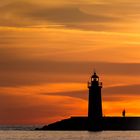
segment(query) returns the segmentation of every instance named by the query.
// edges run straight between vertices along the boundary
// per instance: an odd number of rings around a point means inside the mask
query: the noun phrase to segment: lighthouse
[[[88,130],[91,131],[101,131],[103,129],[102,126],[102,99],[101,94],[102,84],[99,80],[99,76],[98,76],[95,71],[94,73],[91,77],[90,81],[88,82],[89,94],[88,112]]]

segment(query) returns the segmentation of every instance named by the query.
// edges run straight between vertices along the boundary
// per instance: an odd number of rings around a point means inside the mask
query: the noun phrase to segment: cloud
[[[82,100],[74,98],[57,96],[48,96],[40,98],[41,97],[30,95],[16,95],[9,93],[11,94],[2,94],[1,92],[0,96],[0,100],[1,104],[0,109],[0,123],[3,124],[42,124],[46,123],[46,124],[50,123],[50,119],[52,121],[59,119],[60,117],[61,119],[65,117],[66,118],[76,113],[77,115],[80,114],[81,114],[82,110],[84,113],[86,109],[82,108],[84,107],[80,107],[76,104],[86,104],[86,102]]]
[[[96,66],[96,67],[100,74],[108,75],[112,76],[112,77],[116,75],[129,76],[135,76],[133,77],[140,76],[139,70],[140,72],[140,64],[138,63],[117,63],[92,61],[90,62],[82,61],[84,62],[76,61],[61,61],[49,60],[48,58],[44,59],[32,58],[25,57],[24,54],[20,55],[21,53],[19,49],[16,50],[0,48],[0,57],[0,86],[12,86],[19,85],[38,84],[52,82],[84,82],[88,77],[91,72],[93,67]],[[77,78],[73,77],[77,76]]]
[[[55,92],[52,93],[48,91],[48,93],[42,93],[44,92],[40,93],[39,94],[43,96],[44,94],[44,96],[49,95],[56,96],[54,95],[58,96],[57,95],[63,96],[66,97],[64,96],[71,97],[78,98],[86,100],[88,99],[88,93],[87,95],[88,91],[89,90],[81,90],[77,91],[72,91],[68,92],[70,91],[66,92],[59,92],[53,93]]]
[[[72,62],[67,61],[63,61],[47,60],[43,59],[39,60],[34,58],[34,59],[21,58],[17,56],[15,56],[15,58],[9,55],[9,57],[7,58],[5,57],[4,59],[1,55],[1,59],[0,63],[1,65],[0,69],[1,71],[18,72],[38,72],[54,74],[56,73],[63,74],[87,74],[92,67],[95,66],[96,66],[100,73],[114,75],[112,74],[121,75],[139,75],[140,68],[140,64],[138,63],[128,63],[106,62],[102,62],[94,61],[88,62],[70,61]]]
[[[27,26],[32,25],[32,23],[30,19],[27,18],[29,17],[22,17],[21,14],[22,13],[25,11],[36,9],[34,4],[29,3],[31,2],[18,1],[14,1],[12,2],[10,1],[6,3],[2,6],[1,5],[0,12],[1,19],[0,22],[0,26],[15,27],[23,27]],[[36,24],[35,22],[34,24]]]
[[[30,27],[28,28],[35,27],[57,28],[74,29],[82,30],[99,31],[115,31],[122,30],[126,31],[130,30],[130,26],[135,29],[134,26],[129,25],[129,23],[131,23],[135,24],[137,20],[139,17],[140,12],[139,11],[139,1],[133,2],[129,1],[125,2],[119,1],[97,1],[95,2],[79,0],[77,1],[71,1],[69,2],[65,0],[58,0],[54,2],[47,1],[47,2],[43,0],[39,1],[27,0],[14,1],[14,0],[12,2],[7,0],[6,2],[0,2],[2,3],[0,11],[0,26],[16,27],[20,28],[21,27]]]
[[[99,12],[91,13],[86,12],[80,8],[81,7],[77,5],[73,5],[67,6],[69,5],[54,7],[50,7],[47,5],[37,5],[36,2],[27,1],[23,1],[17,2],[19,1],[16,1],[3,5],[3,7],[1,7],[0,12],[1,17],[0,24],[1,26],[18,27],[25,27],[37,25],[50,25],[48,24],[64,25],[62,26],[66,28],[81,29],[89,29],[101,30],[106,29],[111,27],[102,24],[97,26],[96,24],[98,23],[102,23],[115,22],[119,20],[120,20],[120,18],[106,15],[103,15],[103,14]],[[95,26],[94,24],[95,22]]]
[[[109,94],[108,95],[110,94],[115,95],[117,95],[117,94],[121,96],[122,94],[122,96],[129,95],[133,96],[136,95],[134,96],[140,95],[140,85],[123,85],[125,86],[121,86],[109,87],[104,89],[103,92],[105,92],[105,94]]]
[[[140,85],[123,85],[125,86],[120,86],[108,87],[104,87],[102,91],[103,101],[108,102],[117,101],[115,102],[122,101],[127,101],[129,97],[130,98],[137,99],[139,96],[140,98]],[[57,95],[62,96],[66,96],[71,97],[78,98],[86,100],[88,100],[88,89],[86,90],[73,91],[69,92],[56,92],[58,93],[52,92],[52,93],[48,91],[48,93],[40,93],[40,95],[51,95],[56,96],[54,95],[59,96]]]
[[[28,16],[37,20],[46,20],[56,23],[60,23],[66,25],[64,24],[78,23],[76,24],[83,22],[106,22],[111,21],[116,19],[114,18],[113,18],[96,14],[92,15],[94,14],[90,14],[84,13],[84,12],[79,9],[81,8],[75,7],[60,7],[58,8],[53,8],[47,9],[43,8],[37,11],[36,9],[36,11],[32,11],[26,14],[28,15],[25,16]]]

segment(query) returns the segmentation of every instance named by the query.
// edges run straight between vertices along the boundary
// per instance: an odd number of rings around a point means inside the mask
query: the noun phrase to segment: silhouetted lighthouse
[[[89,94],[89,98],[88,113],[88,130],[91,131],[101,131],[103,129],[102,126],[102,105],[101,92],[102,84],[103,83],[99,82],[99,78],[96,73],[95,71],[94,73],[91,77],[91,81],[89,83],[88,81]]]

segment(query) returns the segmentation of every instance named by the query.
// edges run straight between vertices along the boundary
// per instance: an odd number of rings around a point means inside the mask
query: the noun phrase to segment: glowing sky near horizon
[[[94,69],[95,68],[103,84],[103,114],[106,116],[120,116],[123,109],[126,108],[126,115],[140,116],[140,29],[140,0],[85,0],[54,0],[56,1],[48,0],[1,0],[0,3],[0,124],[47,124],[54,121],[72,116],[76,116],[87,115],[87,100],[88,94],[87,83]]]

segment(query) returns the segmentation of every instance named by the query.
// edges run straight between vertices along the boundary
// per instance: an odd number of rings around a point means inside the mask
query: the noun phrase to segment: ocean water
[[[79,131],[35,131],[27,130],[29,131],[21,130],[0,130],[0,140],[140,140],[140,131],[107,131],[97,132]]]

